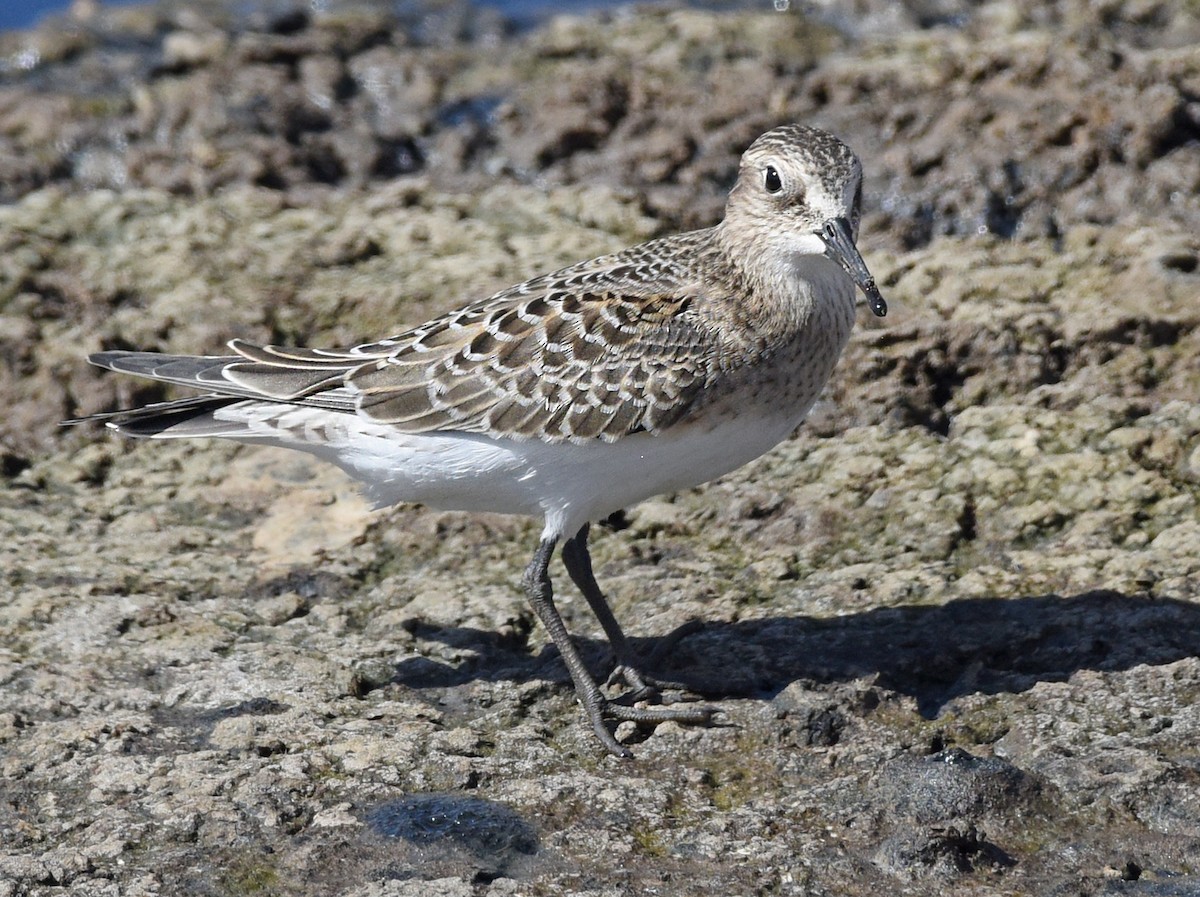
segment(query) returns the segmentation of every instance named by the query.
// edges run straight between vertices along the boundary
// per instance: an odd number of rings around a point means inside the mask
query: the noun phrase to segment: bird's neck
[[[845,278],[836,265],[823,257],[781,252],[766,239],[747,238],[745,229],[733,234],[723,223],[713,229],[712,242],[716,254],[724,263],[724,276],[736,292],[746,298],[738,305],[745,321],[768,342],[789,341],[808,324],[817,305],[830,295],[827,282]]]

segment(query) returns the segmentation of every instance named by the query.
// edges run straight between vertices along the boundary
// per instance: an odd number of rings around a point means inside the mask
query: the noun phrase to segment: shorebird
[[[723,220],[714,227],[662,238],[539,276],[391,337],[345,349],[285,348],[233,340],[225,356],[182,356],[112,350],[88,356],[96,366],[205,391],[200,395],[90,417],[125,435],[158,439],[214,437],[297,449],[335,463],[359,481],[377,507],[415,501],[439,508],[516,513],[543,519],[540,541],[522,579],[523,590],[564,660],[593,729],[606,750],[619,757],[632,756],[609,728],[618,721],[708,723],[716,709],[691,703],[657,704],[664,684],[644,671],[595,580],[588,548],[589,524],[650,496],[704,483],[755,459],[788,436],[802,422],[833,370],[854,326],[857,286],[878,317],[888,308],[856,247],[862,190],[861,162],[842,141],[817,128],[789,124],[766,132],[744,152]],[[629,690],[609,699],[584,663],[555,606],[548,566],[560,541],[565,568],[602,625],[615,655],[614,678]]]

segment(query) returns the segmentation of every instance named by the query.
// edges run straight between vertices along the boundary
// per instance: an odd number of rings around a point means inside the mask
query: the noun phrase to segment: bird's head
[[[856,155],[839,139],[820,129],[797,125],[785,125],[764,133],[743,153],[737,181],[726,208],[726,231],[740,233],[750,246],[776,254],[781,260],[804,255],[824,256],[838,264],[865,294],[873,313],[882,317],[888,308],[855,245],[858,233],[862,192],[862,167]]]

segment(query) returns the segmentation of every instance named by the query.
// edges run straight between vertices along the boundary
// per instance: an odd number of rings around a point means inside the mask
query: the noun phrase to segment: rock
[[[459,1],[268,6],[205,3],[97,7],[88,17],[0,35],[0,651],[1,894],[578,894],[1193,893],[1199,843],[1195,745],[1200,737],[1200,410],[1200,148],[1196,9],[1176,2],[1075,2],[809,4],[794,8],[600,10],[512,27]],[[809,423],[772,453],[706,487],[652,499],[594,532],[596,570],[638,651],[694,620],[660,665],[722,709],[715,727],[622,728],[638,759],[624,764],[598,754],[561,665],[516,587],[539,530],[528,520],[403,508],[370,513],[341,474],[302,457],[222,444],[130,443],[56,421],[165,395],[158,387],[88,369],[86,352],[121,347],[211,353],[231,338],[338,346],[385,335],[545,270],[719,217],[739,151],[763,129],[791,119],[833,127],[861,152],[868,173],[862,247],[893,308],[886,320],[864,322]],[[435,797],[472,812],[427,820],[440,835],[424,845],[371,830],[372,810]],[[597,624],[556,563],[557,600],[589,663],[602,672],[610,656]]]

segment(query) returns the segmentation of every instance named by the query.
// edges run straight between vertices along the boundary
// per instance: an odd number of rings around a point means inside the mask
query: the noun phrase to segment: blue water
[[[59,0],[11,0],[0,5],[0,30],[27,27],[48,12],[60,9],[65,5]]]
[[[474,0],[478,5],[496,8],[509,17],[518,21],[529,20],[538,20],[550,13],[562,11],[582,12],[587,10],[620,5],[620,0]],[[0,31],[30,27],[50,13],[63,14],[70,8],[70,0],[0,0]],[[130,4],[137,0],[101,0],[105,5]]]

